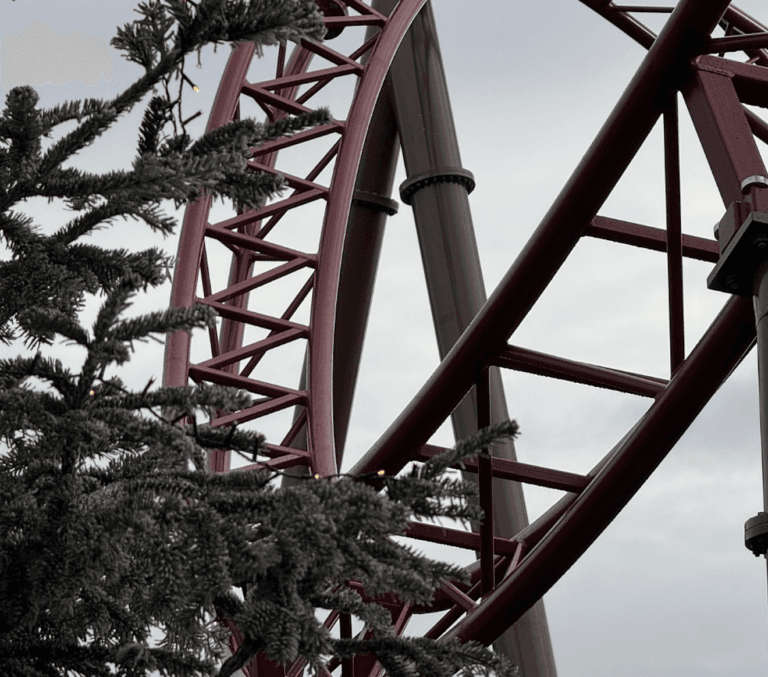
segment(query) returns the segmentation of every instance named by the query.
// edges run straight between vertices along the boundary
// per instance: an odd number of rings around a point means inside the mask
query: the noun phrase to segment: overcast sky
[[[762,508],[756,363],[754,351],[737,369],[651,479],[583,557],[544,598],[560,677],[763,677],[768,667],[766,565],[747,551],[743,543],[743,522]],[[433,1],[464,166],[473,172],[478,184],[470,199],[486,287],[490,292],[506,272],[575,167],[641,61],[645,50],[577,1],[485,2]],[[666,264],[663,254],[584,238],[510,342],[560,356],[663,377],[669,377]],[[343,470],[347,470],[375,442],[439,364],[413,218],[402,204],[399,214],[388,222]],[[113,98],[142,74],[108,44],[117,26],[133,19],[134,0],[1,1],[0,90],[3,100],[13,86],[30,83],[39,91],[42,107],[86,97]],[[652,400],[506,371],[504,379],[510,416],[519,422],[522,434],[516,445],[520,460],[581,473],[587,473],[649,407]],[[663,228],[664,216],[661,135],[657,127],[600,214]],[[686,114],[682,113],[683,232],[709,238],[724,209]],[[131,168],[143,103],[71,163],[95,172]],[[686,352],[690,351],[728,298],[705,287],[712,264],[685,260]],[[191,59],[186,70],[202,92],[184,91],[186,114],[205,113],[189,126],[195,136],[202,133],[230,48],[206,49],[199,71]],[[175,256],[177,236],[162,240],[137,221],[126,221],[93,238],[102,244],[137,249],[157,244]],[[162,377],[163,346],[152,343],[140,346],[123,379],[141,389],[150,376]],[[47,232],[72,217],[60,205],[40,199],[27,202],[26,209]],[[560,497],[560,492],[525,488],[532,520]],[[137,303],[132,313],[167,306],[169,285]],[[343,87],[323,101],[340,120],[347,116]],[[768,12],[760,0],[746,0],[738,5],[767,24]],[[285,419],[259,424],[271,442],[279,442]],[[59,346],[54,350],[75,367],[78,350]],[[267,78],[257,76],[270,60],[270,52],[251,68],[250,81]],[[441,427],[432,442],[452,445],[449,426]],[[232,214],[219,206],[211,221]],[[417,618],[408,631],[423,633]],[[658,30],[665,17],[647,22]],[[406,179],[401,164],[395,185]],[[216,260],[224,276],[229,262]],[[470,553],[455,561],[470,562]]]

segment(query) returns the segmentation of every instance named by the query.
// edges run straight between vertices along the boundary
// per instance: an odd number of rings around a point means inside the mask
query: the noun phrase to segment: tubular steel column
[[[747,521],[745,528],[745,539],[747,546],[756,556],[765,555],[768,544],[768,260],[765,260],[756,271],[754,285],[754,303],[757,337],[760,418],[764,511]]]
[[[475,187],[471,173],[462,168],[459,149],[431,4],[428,2],[410,28],[391,67],[389,77],[408,179],[400,188],[402,202],[412,204],[440,355],[442,360],[487,300],[467,195]],[[556,669],[543,602],[539,602],[494,643],[494,648],[520,666],[522,677],[555,677]],[[493,524],[495,537],[511,538],[529,524],[521,484],[507,480],[493,479]],[[473,391],[452,413],[452,423],[456,439],[461,439],[477,431],[477,394]],[[500,422],[509,419],[499,369],[493,366],[490,370],[491,422]],[[510,440],[493,446],[493,456],[516,461],[514,445]],[[377,0],[373,6],[387,15],[394,8],[397,0]],[[477,474],[467,472],[462,474],[466,481],[478,482]]]

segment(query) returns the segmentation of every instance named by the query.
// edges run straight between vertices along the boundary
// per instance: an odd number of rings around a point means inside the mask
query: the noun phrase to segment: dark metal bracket
[[[768,213],[751,211],[737,230],[722,253],[718,262],[707,279],[707,285],[710,290],[720,291],[735,295],[751,297],[754,293],[754,280],[758,265],[768,257]],[[733,230],[736,219],[741,210],[739,206],[745,203],[733,203],[716,229],[719,241],[723,242]]]

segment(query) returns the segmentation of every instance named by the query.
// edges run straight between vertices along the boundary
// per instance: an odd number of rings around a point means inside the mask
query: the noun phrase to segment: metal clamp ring
[[[768,186],[768,178],[764,176],[758,175],[751,175],[743,180],[741,183],[741,190],[742,194],[746,194],[751,187],[756,186]]]
[[[353,202],[359,203],[376,210],[385,212],[389,216],[393,216],[398,213],[399,206],[396,201],[381,195],[357,190],[353,196]]]
[[[412,202],[412,196],[419,190],[429,185],[436,183],[457,183],[464,186],[469,194],[475,189],[475,182],[473,174],[468,170],[458,167],[445,167],[414,175],[410,177],[400,185],[400,193],[401,201],[410,206]]]

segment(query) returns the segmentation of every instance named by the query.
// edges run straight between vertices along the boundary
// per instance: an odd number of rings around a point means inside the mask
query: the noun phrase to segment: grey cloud
[[[4,88],[22,85],[42,85],[48,83],[62,85],[67,82],[80,81],[89,86],[97,86],[102,77],[108,82],[112,79],[112,57],[105,39],[89,36],[80,29],[60,36],[42,21],[34,21],[17,34],[7,33],[0,44],[0,80]]]

